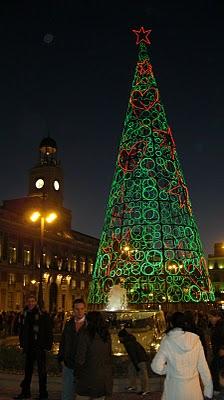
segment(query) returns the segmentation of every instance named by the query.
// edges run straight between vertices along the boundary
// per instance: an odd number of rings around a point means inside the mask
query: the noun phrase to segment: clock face
[[[44,180],[40,178],[41,179],[38,179],[35,183],[35,185],[37,189],[41,189],[44,185]]]
[[[58,191],[60,186],[58,181],[56,179],[53,184],[55,190]]]

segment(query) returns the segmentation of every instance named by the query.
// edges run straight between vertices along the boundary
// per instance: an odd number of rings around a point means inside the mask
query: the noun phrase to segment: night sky
[[[118,148],[137,59],[137,49],[132,28],[138,28],[143,25],[146,29],[152,29],[149,52],[158,86],[169,124],[172,128],[179,158],[183,168],[205,252],[212,252],[214,242],[224,241],[224,186],[223,182],[224,142],[224,81],[223,77],[224,63],[224,2],[215,0],[127,0],[91,0],[17,1],[1,0],[0,5],[0,135],[1,141],[0,164],[0,199],[18,198],[28,194],[28,171],[38,161],[38,147],[41,140],[48,132],[56,140],[65,176],[65,187],[64,206],[73,211],[73,229],[96,237],[100,236]]]

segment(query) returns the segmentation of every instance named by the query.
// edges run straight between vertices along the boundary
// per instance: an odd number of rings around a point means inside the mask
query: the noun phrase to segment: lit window
[[[58,270],[61,270],[62,268],[63,263],[63,259],[60,257],[58,257],[56,258],[57,262]]]
[[[72,289],[76,288],[76,280],[73,279],[71,282]]]
[[[92,274],[93,270],[93,262],[91,261],[89,262],[89,266],[88,270],[89,274]]]
[[[29,284],[29,277],[26,273],[24,276],[23,274],[23,286],[25,286]]]
[[[76,272],[77,266],[77,261],[76,257],[73,257],[71,260],[71,270],[75,272]]]
[[[12,245],[10,245],[8,249],[8,258],[9,264],[15,264],[16,262],[17,254],[16,247],[15,247]]]
[[[80,283],[80,288],[81,290],[85,289],[85,282],[83,279]]]
[[[31,254],[30,250],[26,249],[24,249],[23,258],[23,262],[24,266],[26,266],[30,265],[31,259]]]
[[[81,274],[85,273],[85,261],[81,261],[80,264],[80,273],[83,273]]]
[[[9,273],[8,276],[8,282],[10,285],[15,283],[15,274],[11,273]]]

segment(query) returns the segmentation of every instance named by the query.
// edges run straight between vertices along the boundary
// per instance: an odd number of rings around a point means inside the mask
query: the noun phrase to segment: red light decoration
[[[182,208],[186,206],[188,209],[190,214],[192,214],[192,210],[189,197],[189,193],[187,187],[184,183],[183,179],[179,174],[177,171],[178,183],[178,184],[168,191],[169,193],[178,197],[180,208]]]
[[[151,87],[149,91],[149,89],[143,90],[145,91],[137,90],[133,90],[130,97],[130,102],[133,108],[133,112],[137,113],[136,112],[136,110],[144,110],[149,111],[159,99],[159,96],[158,89],[154,87]]]
[[[166,116],[152,68],[147,49],[150,31],[142,27],[138,30],[133,30],[136,35],[139,53],[118,153],[114,176],[108,201],[103,229],[89,293],[89,304],[107,304],[110,287],[122,281],[122,286],[126,289],[128,304],[165,303],[182,303],[215,301],[214,294],[204,256],[197,225],[192,214],[191,205],[188,191],[178,157],[174,140]]]
[[[146,142],[144,141],[139,141],[133,145],[129,151],[126,149],[122,149],[119,154],[118,163],[122,169],[124,173],[133,171],[138,165],[142,158],[145,152],[146,148]]]
[[[151,62],[150,64],[148,60],[144,60],[143,62],[138,62],[137,65],[138,72],[141,77],[144,75],[148,76],[148,75],[152,74],[152,67]]]
[[[154,132],[157,132],[159,136],[160,134],[162,137],[162,143],[159,145],[166,147],[170,149],[170,152],[172,160],[174,160],[175,152],[176,147],[175,144],[170,127],[168,127],[167,131],[161,130],[156,130],[155,128]]]
[[[144,27],[141,27],[140,30],[133,30],[135,29],[131,30],[136,34],[136,43],[137,45],[141,43],[142,42],[146,43],[147,44],[151,44],[150,39],[149,41],[149,37],[148,37],[151,32],[151,30],[145,30]]]

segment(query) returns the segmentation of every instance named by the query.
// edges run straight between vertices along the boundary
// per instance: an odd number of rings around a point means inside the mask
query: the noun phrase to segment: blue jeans
[[[63,367],[62,378],[62,391],[61,400],[73,400],[75,395],[75,385],[74,374],[74,370],[69,368],[64,365]]]

